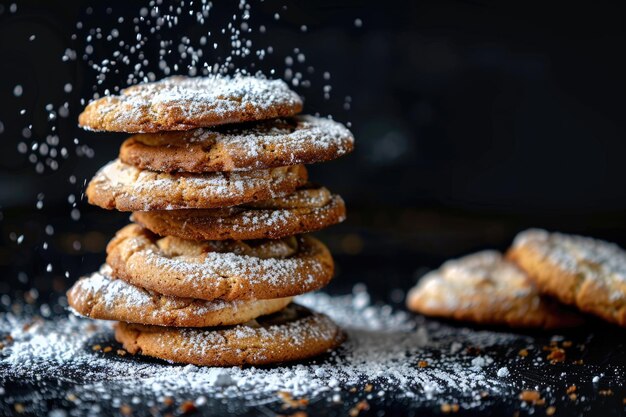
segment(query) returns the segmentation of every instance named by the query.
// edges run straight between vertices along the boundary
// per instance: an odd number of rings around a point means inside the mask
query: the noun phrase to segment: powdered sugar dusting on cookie
[[[341,124],[332,120],[310,116],[301,116],[288,119],[278,119],[251,124],[222,126],[210,129],[198,129],[182,132],[161,132],[153,134],[142,134],[133,136],[123,144],[119,157],[126,163],[142,168],[158,171],[204,172],[225,171],[238,171],[290,165],[303,163],[307,164],[334,159],[352,151],[354,144],[354,139],[350,131]]]
[[[112,204],[119,210],[137,210],[195,208],[229,206],[254,200],[261,196],[268,198],[282,195],[294,189],[305,181],[299,169],[286,167],[235,173],[227,173],[219,172],[207,174],[169,174],[137,169],[118,160],[114,160],[98,171],[90,183],[87,191],[90,201],[100,204]]]
[[[122,90],[120,95],[103,97],[90,103],[79,118],[79,124],[87,129],[132,132],[154,132],[170,130],[188,130],[194,128],[257,120],[261,120],[296,114],[301,110],[302,100],[281,80],[271,80],[249,76],[238,75],[233,77],[215,75],[195,78],[179,76],[169,77],[157,82],[141,84]]]
[[[77,297],[77,301],[88,300],[92,302],[103,302],[107,308],[121,307],[134,312],[140,312],[148,307],[152,307],[157,309],[152,315],[159,316],[159,310],[165,310],[188,307],[192,300],[163,296],[135,286],[119,279],[112,278],[113,270],[106,264],[101,267],[100,271],[83,278],[76,283],[73,290]],[[195,314],[201,315],[214,311],[226,309],[236,309],[246,301],[225,301],[217,299],[210,301],[195,301],[198,305],[193,309]]]
[[[613,243],[587,237],[557,233],[550,233],[544,230],[536,229],[531,229],[519,234],[515,239],[513,248],[529,247],[560,268],[573,274],[580,274],[586,279],[590,279],[603,284],[612,289],[611,296],[614,301],[626,298],[626,251]]]

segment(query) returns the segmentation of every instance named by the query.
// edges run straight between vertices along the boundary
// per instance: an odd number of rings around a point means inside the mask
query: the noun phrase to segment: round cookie
[[[519,233],[507,254],[508,258],[519,265],[535,283],[541,292],[553,296],[565,304],[573,305],[582,311],[593,314],[621,326],[626,326],[626,251],[614,244],[586,237],[556,233],[550,233],[544,230],[532,229]]]
[[[181,239],[173,236],[160,237],[136,224],[131,224],[120,230],[107,246],[107,262],[113,269],[114,275],[137,286],[155,291],[161,294],[210,300],[218,299],[227,300],[273,299],[297,295],[322,288],[332,279],[334,268],[333,260],[327,248],[318,240],[306,235],[277,240],[243,241],[218,240],[201,242]]]
[[[407,306],[410,310],[425,315],[491,325],[507,325],[512,327],[543,328],[547,329],[576,326],[582,324],[583,320],[581,316],[563,309],[556,302],[542,297],[524,272],[511,263],[505,260],[498,251],[483,251],[444,263],[439,269],[425,275],[407,295]]]
[[[98,171],[87,187],[86,194],[90,203],[106,209],[116,209],[120,211],[138,211],[226,207],[275,197],[291,193],[298,187],[306,183],[307,171],[302,165],[232,173],[215,172],[202,174],[178,173],[171,174],[142,170],[115,159]]]
[[[203,327],[233,325],[243,323],[261,316],[279,311],[290,303],[291,298],[243,301],[226,301],[218,300],[210,301],[167,296],[132,285],[122,280],[113,277],[111,268],[104,264],[99,271],[77,281],[67,293],[69,306],[78,314],[96,319],[111,320],[150,325],[189,327]]]
[[[290,116],[299,113],[302,108],[302,100],[281,80],[270,80],[247,76],[226,77],[222,76],[196,77],[173,76],[156,82],[140,84],[122,90],[120,95],[107,96],[90,102],[79,117],[79,126],[90,130],[134,133],[184,130],[233,123],[237,123]]]
[[[328,119],[309,116],[298,116],[293,118],[264,121],[251,124],[219,127],[179,132],[163,132],[135,135],[126,140],[121,146],[119,159],[125,163],[144,169],[168,172],[197,172],[234,171],[269,168],[301,164],[309,164],[334,159],[353,150],[354,139],[349,130],[339,123]]]
[[[196,210],[174,210],[139,212],[134,212],[132,216],[133,221],[162,236],[173,236],[193,240],[221,240],[228,239],[239,240],[262,239],[276,239],[322,229],[345,220],[345,204],[340,196],[331,194],[325,187],[308,185],[287,196],[228,208]]]
[[[247,323],[231,327],[212,329],[174,328],[129,324],[121,322],[116,324],[115,333],[116,340],[131,354],[141,354],[180,363],[192,364],[202,366],[222,366],[265,365],[306,359],[323,354],[338,347],[346,338],[345,333],[329,318],[325,315],[313,312],[296,304],[291,304],[281,311],[272,315],[261,317]]]

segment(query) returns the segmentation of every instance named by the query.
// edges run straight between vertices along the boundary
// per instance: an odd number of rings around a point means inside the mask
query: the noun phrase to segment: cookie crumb
[[[520,357],[524,357],[528,356],[529,353],[527,349],[521,349],[518,353],[518,354]]]
[[[355,417],[359,415],[361,411],[365,411],[369,410],[369,404],[366,400],[362,400],[355,405],[355,407],[351,408],[348,413],[350,417]]]
[[[307,406],[309,402],[308,399],[302,398],[298,399],[294,399],[290,392],[283,391],[279,391],[277,394],[283,402],[283,408],[298,408]]]
[[[14,406],[14,410],[18,413],[24,413],[25,409],[24,405],[20,403],[15,403]]]
[[[367,392],[371,392],[373,388],[373,385],[371,384],[366,384],[365,388],[364,386],[364,391]]]
[[[175,403],[174,402],[173,398],[168,396],[169,397],[165,397],[162,399],[162,403],[167,407],[171,406]]]
[[[133,412],[133,410],[130,406],[126,404],[122,404],[120,407],[120,413],[125,416],[131,416]]]
[[[92,350],[95,351],[100,351],[101,349],[101,345],[97,344],[96,344],[92,346]]]
[[[524,402],[531,403],[534,405],[543,405],[546,401],[541,398],[541,394],[537,391],[533,390],[525,390],[520,393],[519,398],[520,400]]]
[[[458,404],[453,404],[443,403],[440,408],[442,413],[446,414],[458,412],[460,408]]]
[[[563,349],[556,347],[554,347],[550,349],[550,353],[548,354],[547,359],[553,364],[557,363],[562,362],[564,361],[566,357],[566,353]]]
[[[421,368],[429,367],[427,366],[429,365],[427,361],[421,360],[418,363],[418,367]]]
[[[112,347],[110,346],[108,346],[104,348],[103,351],[103,352],[107,353],[112,351]]]
[[[577,386],[575,385],[571,385],[566,389],[566,393],[569,394],[573,393],[577,391]]]
[[[187,400],[180,405],[179,410],[182,414],[188,414],[197,411],[197,409],[195,405],[192,401]]]
[[[117,351],[117,355],[121,356],[125,356],[127,353],[127,351],[123,349],[118,349]]]
[[[551,416],[555,414],[556,410],[556,407],[552,406],[550,406],[546,408],[546,414],[547,416]]]
[[[615,393],[610,389],[605,389],[607,390],[600,390],[598,391],[599,395],[604,396],[611,396]]]

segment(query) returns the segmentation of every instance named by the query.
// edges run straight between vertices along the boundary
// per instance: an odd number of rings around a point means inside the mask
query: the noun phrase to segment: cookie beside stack
[[[127,351],[184,363],[214,366],[258,365],[310,358],[338,347],[346,337],[343,331],[326,316],[291,302],[294,296],[322,288],[333,278],[334,264],[326,245],[306,234],[343,221],[346,210],[342,199],[324,187],[309,183],[304,165],[333,159],[352,151],[354,139],[349,131],[336,121],[310,116],[297,116],[302,107],[301,99],[282,82],[239,76],[197,78],[175,77],[127,88],[118,96],[108,96],[90,103],[80,116],[79,124],[86,129],[137,133],[122,144],[119,158],[102,168],[90,182],[86,192],[89,202],[104,208],[132,212],[132,223],[119,231],[107,246],[107,261],[98,272],[80,279],[68,292],[68,303],[77,314],[98,319],[118,321],[114,335]]]
[[[425,315],[495,325],[547,329],[579,326],[586,320],[580,312],[589,314],[626,328],[626,251],[612,243],[587,237],[548,232],[540,229],[529,229],[518,234],[505,256],[495,251],[484,251],[444,263],[441,268],[425,275],[407,295],[407,308]]]

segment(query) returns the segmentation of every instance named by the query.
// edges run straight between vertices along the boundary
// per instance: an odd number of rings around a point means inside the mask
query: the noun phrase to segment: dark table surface
[[[24,415],[84,415],[97,404],[97,414],[165,415],[181,413],[180,406],[184,401],[197,399],[199,391],[206,398],[196,412],[210,415],[287,415],[302,411],[310,415],[392,415],[438,415],[447,409],[445,404],[459,403],[458,415],[544,415],[553,411],[555,415],[622,415],[625,411],[626,335],[623,329],[592,319],[583,327],[568,331],[550,332],[517,331],[432,320],[408,313],[405,322],[414,322],[414,330],[392,335],[378,328],[372,336],[397,337],[400,344],[416,340],[415,329],[424,328],[435,338],[442,336],[439,345],[407,346],[406,363],[418,368],[418,360],[425,357],[433,364],[423,372],[448,372],[455,361],[468,367],[474,357],[487,357],[494,362],[485,364],[480,374],[496,381],[498,389],[477,400],[471,398],[474,393],[455,390],[429,395],[418,388],[407,398],[407,385],[396,388],[385,386],[385,395],[374,395],[381,386],[376,378],[362,378],[358,383],[340,384],[336,390],[307,396],[308,406],[285,409],[283,400],[273,393],[262,401],[234,397],[220,398],[219,387],[177,387],[173,404],[165,403],[143,383],[116,385],[116,379],[107,375],[107,363],[132,366],[135,370],[152,369],[177,371],[180,366],[141,357],[120,357],[112,353],[92,352],[93,344],[111,346],[114,353],[119,347],[107,325],[88,337],[78,353],[82,356],[97,355],[101,369],[29,368],[3,362],[11,353],[10,342],[0,352],[0,415],[10,415],[22,410]],[[373,306],[390,305],[396,313],[403,311],[404,295],[419,277],[448,258],[488,247],[504,250],[516,232],[534,223],[559,230],[559,219],[521,219],[471,215],[435,210],[392,211],[388,210],[355,210],[347,223],[319,233],[319,237],[329,245],[337,263],[337,277],[324,291],[338,297],[366,287]],[[64,319],[69,315],[63,306],[63,293],[78,276],[96,269],[103,260],[104,245],[115,231],[128,221],[126,215],[86,209],[81,222],[71,222],[64,216],[39,218],[31,213],[6,213],[13,229],[19,224],[25,236],[23,244],[8,240],[3,246],[3,256],[11,260],[3,268],[2,293],[8,296],[0,300],[4,311],[0,325],[0,337],[5,338],[12,328],[50,310],[46,323]],[[538,390],[546,404],[526,405],[517,396],[524,389]],[[566,359],[558,363],[550,363],[546,346],[553,342],[566,351]],[[593,229],[593,234],[619,241],[620,230],[603,228],[601,223],[585,226]],[[303,365],[340,363],[352,348],[350,343],[338,355],[320,358]],[[55,224],[54,236],[38,235],[42,221]],[[453,355],[442,356],[455,342],[463,347]],[[108,395],[84,387],[99,382]],[[89,394],[77,400],[67,395],[81,390]],[[566,391],[572,384],[577,386],[575,401]],[[500,379],[496,372],[506,366],[510,375]],[[359,330],[350,329],[355,344],[359,341]],[[356,410],[355,405],[367,400],[368,409]],[[528,358],[520,357],[519,350],[529,348]],[[297,363],[279,369],[283,372],[296,369]],[[342,401],[336,404],[332,398],[339,391]],[[348,327],[359,322],[353,318],[347,319]],[[374,387],[370,394],[364,389],[371,383]],[[42,241],[50,243],[44,251]],[[480,344],[486,338],[494,341]],[[53,271],[46,272],[48,263]]]

